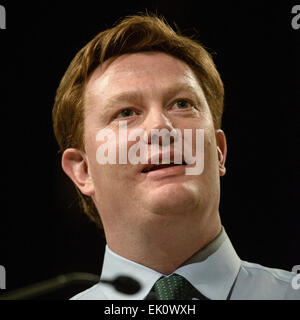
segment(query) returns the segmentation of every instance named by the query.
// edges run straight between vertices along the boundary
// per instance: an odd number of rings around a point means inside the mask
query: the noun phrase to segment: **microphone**
[[[72,284],[84,283],[88,283],[92,285],[100,282],[106,284],[113,286],[116,290],[122,293],[130,295],[137,293],[141,288],[139,282],[132,278],[127,276],[119,276],[113,280],[105,279],[100,279],[98,275],[87,273],[76,272],[57,276],[52,279],[36,283],[26,287],[9,292],[5,294],[0,295],[0,300],[25,300],[30,299],[55,291],[59,289],[64,288]]]
[[[137,293],[141,288],[139,282],[134,279],[127,276],[119,276],[113,280],[100,280],[100,282],[112,285],[117,291],[130,295]]]

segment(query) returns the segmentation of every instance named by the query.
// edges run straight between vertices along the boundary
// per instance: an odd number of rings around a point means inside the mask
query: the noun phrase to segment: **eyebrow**
[[[126,91],[118,94],[107,99],[103,108],[103,112],[110,108],[114,105],[121,102],[142,101],[143,99],[143,93],[139,91]],[[200,103],[199,93],[195,89],[194,87],[188,84],[184,83],[180,83],[164,89],[163,95],[165,100],[169,100],[170,99],[177,94],[183,91],[189,91],[196,98],[198,103]]]

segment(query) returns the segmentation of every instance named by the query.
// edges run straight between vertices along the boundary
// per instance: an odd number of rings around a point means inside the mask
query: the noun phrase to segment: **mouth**
[[[140,172],[143,173],[148,173],[153,171],[157,171],[163,169],[171,167],[187,165],[186,161],[181,164],[176,164],[171,162],[170,164],[154,164],[146,165],[142,171]]]

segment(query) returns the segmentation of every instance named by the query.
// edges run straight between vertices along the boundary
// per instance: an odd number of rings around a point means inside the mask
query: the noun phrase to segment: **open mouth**
[[[173,163],[167,164],[153,164],[149,165],[142,170],[142,173],[148,173],[148,172],[162,169],[170,167],[178,166],[183,165],[188,165],[184,162],[181,164],[177,164]]]

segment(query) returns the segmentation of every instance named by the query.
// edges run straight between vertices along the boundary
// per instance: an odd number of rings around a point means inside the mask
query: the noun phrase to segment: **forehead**
[[[89,80],[85,92],[85,101],[89,106],[89,102],[103,101],[121,93],[129,91],[139,91],[145,94],[150,93],[154,93],[173,86],[182,86],[191,87],[203,94],[197,78],[191,68],[184,62],[168,54],[160,52],[139,52],[141,53],[126,54],[106,61],[94,71]]]

